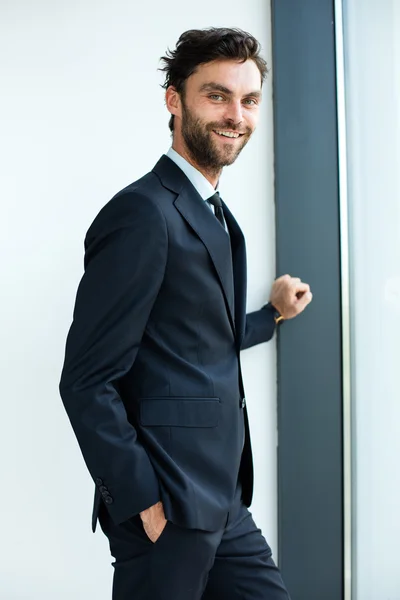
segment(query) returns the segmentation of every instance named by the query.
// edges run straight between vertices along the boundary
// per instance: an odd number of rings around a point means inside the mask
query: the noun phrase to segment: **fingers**
[[[311,287],[307,284],[301,281],[301,279],[297,277],[291,277],[291,276],[287,274],[278,278],[278,280],[282,280],[282,283],[284,281],[288,283],[295,289],[295,293],[300,292],[309,292]]]
[[[296,293],[301,292],[305,293],[310,291],[310,286],[307,284],[300,281],[302,280],[298,279],[292,279],[292,285],[294,286],[295,290]]]
[[[299,312],[301,312],[312,300],[313,294],[309,291],[305,291],[303,295],[302,296],[298,298],[296,305]]]
[[[290,285],[293,293],[295,294],[294,303],[291,303],[293,307],[297,314],[301,313],[312,300],[312,295],[309,284],[302,282],[300,278],[296,277],[290,277],[290,282],[287,280]]]

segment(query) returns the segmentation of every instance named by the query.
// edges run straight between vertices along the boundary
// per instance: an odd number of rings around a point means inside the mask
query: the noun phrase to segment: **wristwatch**
[[[282,323],[285,319],[284,318],[274,306],[273,306],[270,302],[266,305],[271,308],[274,314],[274,320],[276,325],[278,325]]]

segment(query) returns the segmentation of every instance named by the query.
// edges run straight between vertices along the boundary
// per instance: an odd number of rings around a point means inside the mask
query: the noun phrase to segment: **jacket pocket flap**
[[[144,426],[167,426],[190,427],[215,427],[218,425],[220,409],[220,398],[181,398],[159,397],[157,398],[148,398],[140,400],[140,423]]]

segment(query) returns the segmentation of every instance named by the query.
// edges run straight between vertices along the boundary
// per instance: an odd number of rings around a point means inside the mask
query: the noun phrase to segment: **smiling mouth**
[[[213,130],[215,134],[219,135],[218,136],[230,139],[237,139],[243,136],[244,135],[243,133],[227,131],[215,130]]]

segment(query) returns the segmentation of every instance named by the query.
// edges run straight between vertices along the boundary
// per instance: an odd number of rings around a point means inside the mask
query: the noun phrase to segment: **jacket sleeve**
[[[246,316],[246,321],[245,334],[241,346],[241,350],[243,350],[253,346],[270,340],[273,336],[276,326],[274,318],[274,309],[267,305],[265,305],[260,310],[249,313]]]
[[[136,430],[130,423],[116,384],[132,367],[151,311],[162,283],[166,264],[168,240],[164,217],[157,205],[148,199],[129,193],[105,206],[96,218],[85,237],[85,271],[78,288],[71,326],[67,338],[64,363],[59,386],[61,397],[88,469],[97,486],[104,485],[109,491],[107,507],[115,523],[122,522],[159,501],[160,497],[157,477],[145,449],[138,440]]]

